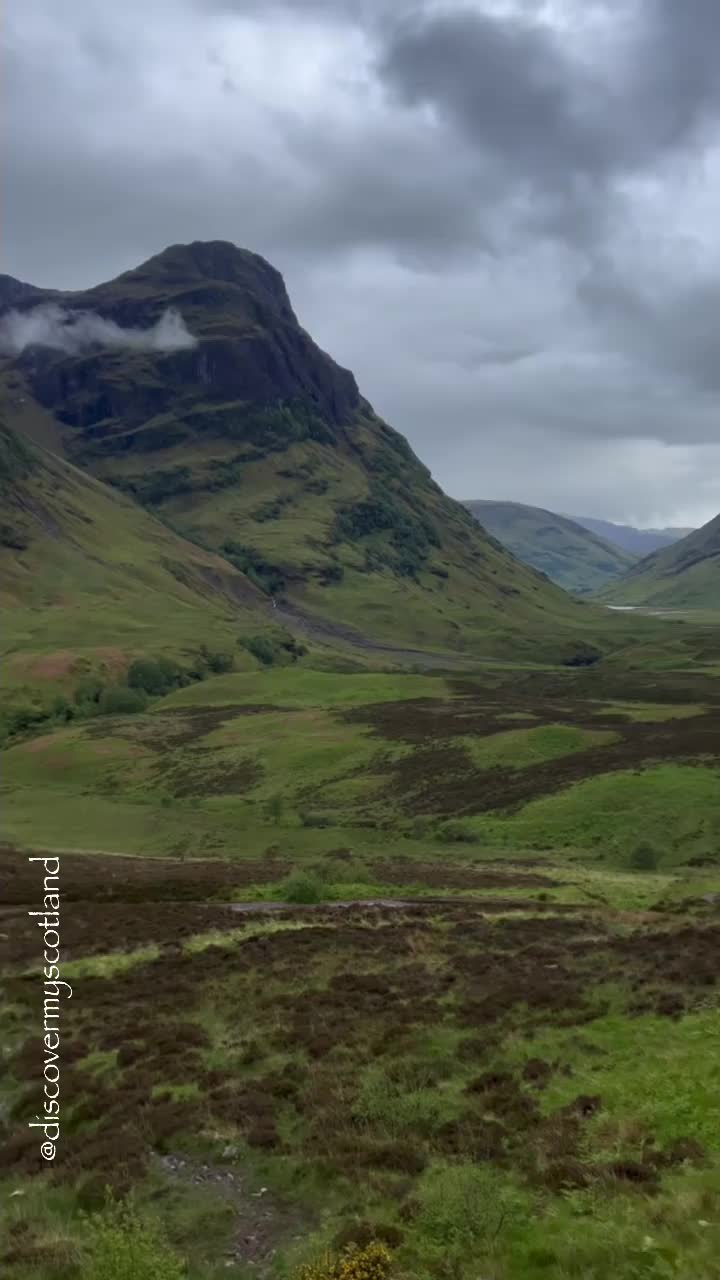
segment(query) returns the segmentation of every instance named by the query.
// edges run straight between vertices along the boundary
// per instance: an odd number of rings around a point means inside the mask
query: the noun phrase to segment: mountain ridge
[[[510,501],[468,499],[464,504],[485,528],[522,561],[545,573],[548,577],[566,590],[580,594],[586,594],[598,589],[607,581],[624,573],[635,560],[630,554],[610,544],[572,520],[544,508]]]
[[[689,527],[670,527],[651,529],[643,529],[598,518],[581,516],[564,513],[565,517],[594,533],[606,541],[617,545],[636,556],[641,558],[665,546],[671,545],[694,531]]]
[[[621,579],[602,590],[597,597],[619,605],[649,605],[672,608],[720,608],[720,514],[699,529],[693,531],[684,538],[645,557]]]
[[[42,319],[42,307],[50,307],[51,338],[7,355],[1,376],[9,422],[28,436],[40,420],[69,460],[133,498],[180,535],[226,558],[268,597],[286,595],[304,610],[412,648],[506,650],[509,641],[529,650],[583,625],[580,606],[482,532],[465,508],[445,495],[403,437],[382,421],[359,391],[352,373],[336,364],[299,325],[280,273],[261,257],[222,241],[170,246],[116,279],[76,293],[22,289],[13,306],[0,306],[0,323]],[[157,348],[157,325],[172,307],[184,327],[181,346]],[[103,341],[81,343],[84,331],[92,335],[96,317],[102,324]]]

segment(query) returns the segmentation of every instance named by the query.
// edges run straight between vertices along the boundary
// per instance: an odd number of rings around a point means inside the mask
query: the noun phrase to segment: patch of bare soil
[[[263,1187],[251,1191],[243,1172],[236,1168],[196,1162],[179,1155],[167,1154],[158,1158],[159,1167],[172,1179],[199,1188],[207,1188],[226,1199],[232,1208],[233,1218],[232,1233],[225,1250],[226,1264],[251,1265],[256,1275],[265,1275],[278,1249],[304,1238],[308,1230],[307,1216],[294,1207],[281,1202]]]

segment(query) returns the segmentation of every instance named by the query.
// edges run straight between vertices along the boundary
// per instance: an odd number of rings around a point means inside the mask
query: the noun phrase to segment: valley
[[[41,306],[46,340],[6,352],[0,380],[0,563],[4,614],[0,770],[2,811],[0,949],[5,998],[0,1009],[0,1267],[9,1280],[386,1280],[685,1280],[713,1280],[720,1254],[720,1159],[718,1083],[720,903],[720,638],[710,558],[702,571],[711,591],[676,607],[623,603],[625,585],[647,568],[564,518],[518,504],[529,542],[550,528],[554,570],[588,573],[574,597],[501,544],[462,504],[447,497],[415,454],[299,325],[279,274],[262,258],[221,241],[173,246],[103,286],[67,294],[0,280],[17,333]],[[43,1036],[43,966],[35,912],[43,903],[43,858],[58,862],[62,1000],[59,1045]],[[33,1120],[42,1106],[47,1051],[58,1052],[62,1097],[56,1155],[46,1168]],[[590,599],[604,573],[623,574]],[[658,556],[686,554],[681,541]]]
[[[382,1241],[402,1274],[465,1273],[479,1256],[489,1277],[631,1277],[637,1260],[710,1276],[717,1255],[720,1194],[713,1045],[720,1032],[716,994],[720,896],[720,694],[713,668],[665,671],[495,667],[471,674],[318,670],[310,657],[288,667],[226,672],[155,698],[135,715],[94,717],[10,742],[4,752],[2,961],[9,998],[2,1011],[6,1114],[17,1119],[36,1103],[42,1061],[33,1031],[37,1013],[37,938],[27,922],[39,889],[29,851],[61,850],[63,977],[74,988],[63,1012],[63,1086],[66,1098],[58,1160],[49,1182],[35,1174],[37,1140],[14,1122],[2,1148],[6,1275],[60,1277],[92,1252],[80,1211],[101,1209],[108,1185],[162,1225],[154,1247],[157,1267],[183,1258],[193,1277],[291,1272],[326,1249]]]

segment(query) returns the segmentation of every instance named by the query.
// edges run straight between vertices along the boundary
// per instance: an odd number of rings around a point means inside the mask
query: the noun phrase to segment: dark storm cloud
[[[618,3],[607,8],[615,22],[589,60],[587,48],[572,49],[566,34],[529,15],[499,16],[467,8],[435,13],[424,12],[396,26],[379,60],[379,74],[401,102],[414,106],[425,104],[455,130],[459,141],[475,150],[479,164],[504,177],[504,199],[517,191],[526,193],[526,219],[538,218],[567,238],[603,235],[602,216],[616,180],[648,169],[669,151],[695,143],[720,101],[716,56],[720,24],[720,9],[715,0],[640,0],[633,6]]]

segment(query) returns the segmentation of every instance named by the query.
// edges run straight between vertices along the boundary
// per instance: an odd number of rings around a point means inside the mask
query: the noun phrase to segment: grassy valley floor
[[[4,883],[0,946],[4,974],[0,1259],[10,1280],[104,1280],[107,1257],[135,1256],[137,1278],[293,1277],[329,1250],[383,1240],[396,1276],[480,1280],[661,1280],[720,1276],[720,758],[720,688],[712,668],[671,671],[486,669],[476,676],[322,672],[300,665],[227,673],[156,698],[138,715],[92,717],[11,740],[3,753]],[[40,1169],[38,1132],[27,1127],[42,1103],[40,935],[26,913],[41,906],[42,864],[27,862],[28,849],[61,850],[62,976],[74,989],[62,1007],[62,1131],[53,1168]],[[105,1205],[108,1187],[134,1205],[120,1220]]]

